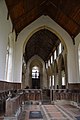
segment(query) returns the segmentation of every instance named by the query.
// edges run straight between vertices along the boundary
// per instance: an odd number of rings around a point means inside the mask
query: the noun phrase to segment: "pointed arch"
[[[71,61],[75,58],[74,53],[74,47],[72,43],[72,39],[69,34],[54,21],[48,16],[42,16],[36,20],[20,32],[17,39],[16,46],[16,57],[15,62],[16,60],[15,67],[16,68],[18,69],[15,69],[15,75],[14,73],[15,79],[16,80],[21,81],[21,76],[22,68],[21,70],[22,65],[21,67],[22,59],[22,55],[24,51],[25,41],[27,44],[27,42],[32,35],[33,34],[38,30],[42,28],[43,28],[47,27],[46,28],[54,33],[55,31],[55,33],[59,38],[62,41],[60,42],[64,42],[66,47],[66,51],[64,52],[68,52],[68,58],[67,56],[68,66],[68,78],[69,82],[70,82],[74,81],[75,83],[76,77],[75,63],[75,59],[72,63]],[[17,71],[20,70],[18,75],[16,72]],[[72,70],[73,68],[73,72]]]

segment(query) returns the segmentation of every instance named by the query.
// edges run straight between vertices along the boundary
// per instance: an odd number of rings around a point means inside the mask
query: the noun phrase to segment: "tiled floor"
[[[28,104],[30,105],[26,104],[24,106],[23,104],[21,115],[20,113],[19,120],[80,120],[80,109],[77,108],[73,106],[68,104],[60,105],[49,105],[51,104],[47,105],[34,105]],[[32,111],[41,111],[42,115],[43,115],[43,119],[29,119],[29,112]],[[2,119],[0,119],[0,120],[4,120]]]
[[[29,119],[29,112],[32,111],[41,111],[43,116],[43,119],[38,119],[41,120],[70,120],[66,117],[68,116],[66,116],[59,110],[58,109],[55,105],[40,105],[42,106],[36,105],[30,105],[26,106],[25,104],[24,109],[24,110],[21,116],[20,115],[20,120],[39,120],[37,119]],[[25,110],[25,115],[24,113]]]
[[[66,115],[65,115],[54,105],[45,105],[43,106],[42,106],[46,112],[46,114],[47,114],[49,119],[52,120],[69,120]]]
[[[61,105],[58,106],[62,108],[60,109],[63,109],[70,117],[71,115],[74,120],[74,118],[78,118],[78,120],[80,120],[80,109],[75,106],[69,104],[65,104],[63,105],[59,106]]]

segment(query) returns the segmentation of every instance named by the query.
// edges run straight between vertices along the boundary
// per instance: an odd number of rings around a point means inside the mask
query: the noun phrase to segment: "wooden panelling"
[[[80,31],[80,0],[65,0],[67,1],[61,0],[33,0],[35,1],[31,0],[5,0],[8,8],[9,14],[11,18],[15,29],[17,33],[18,33],[28,25],[40,16],[43,15],[47,15],[49,16],[65,29],[70,35],[75,37]]]
[[[0,82],[0,90],[6,90],[13,89],[11,90],[17,89],[21,89],[21,84],[19,83],[12,83],[1,81]]]
[[[80,91],[80,83],[69,83],[68,86],[69,89],[79,89]]]
[[[73,40],[77,34],[78,35],[79,31],[80,33],[80,0],[46,0],[5,0],[8,9],[8,13],[10,16],[13,24],[13,28],[15,29],[17,35],[27,26],[42,15],[47,15],[51,18],[57,23],[64,29],[69,33]],[[56,48],[56,43],[58,42],[58,38],[57,40],[54,34],[53,36],[52,33],[48,31],[47,30],[46,35],[44,31],[40,31],[33,35],[30,39],[27,45],[26,46],[25,53],[25,57],[26,63],[32,56],[37,55],[43,59],[44,61],[49,59],[50,56],[48,55],[52,54],[52,48],[53,50],[55,46]]]

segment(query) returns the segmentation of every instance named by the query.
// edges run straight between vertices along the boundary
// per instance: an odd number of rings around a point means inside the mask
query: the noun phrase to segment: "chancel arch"
[[[33,58],[35,55],[36,57],[36,53],[44,62],[44,67],[47,60],[48,63],[47,76],[46,82],[47,80],[48,89],[49,87],[49,78],[53,79],[52,78],[53,74],[53,70],[52,69],[51,64],[53,64],[53,62],[51,58],[53,58],[54,55],[54,59],[56,59],[59,53],[58,54],[59,45],[61,42],[59,38],[58,37],[57,35],[52,32],[50,31],[52,30],[48,30],[47,27],[43,28],[42,28],[31,36],[26,44],[26,46],[24,43],[25,49],[23,48],[25,50],[24,53],[24,58],[26,62],[26,66],[32,57]],[[30,79],[31,79],[29,76],[30,75],[26,75],[28,76],[27,80],[28,80],[28,78],[30,83],[28,83],[31,89],[32,83]],[[28,72],[26,73],[31,74],[31,70],[30,69],[30,73],[28,69]],[[56,51],[56,54],[51,56],[52,53],[53,55]],[[66,51],[66,46],[65,48],[65,53]],[[36,62],[38,61],[34,62],[35,63],[38,63]],[[37,64],[33,65],[35,66]],[[46,87],[45,84],[44,87]],[[29,69],[28,66],[27,68]],[[56,49],[57,47],[57,51]]]
[[[27,29],[27,27],[23,30],[21,32],[18,36],[17,44],[18,43],[19,45],[21,40],[22,45],[21,46],[21,47],[17,47],[19,48],[16,50],[18,52],[20,48],[22,49],[22,53],[23,52],[23,48],[22,46],[23,44],[24,47],[25,39],[27,44],[28,39],[29,41],[30,36],[34,35],[33,34],[33,31],[38,30],[38,28],[41,29],[41,27],[46,26],[47,30],[48,29],[52,30],[50,31],[54,33],[53,31],[57,31],[55,32],[59,34],[57,34],[62,42],[62,39],[66,45],[66,47],[68,51],[67,50],[68,54],[67,60],[68,62],[68,66],[72,66],[70,68],[73,68],[74,66],[72,64],[75,64],[74,61],[71,63],[71,60],[73,56],[74,59],[73,51],[70,50],[73,49],[74,49],[72,44],[72,40],[68,33],[66,33],[60,26],[56,26],[58,25],[48,17],[47,16],[45,20],[44,18],[44,22],[43,19],[44,17],[45,19],[45,16],[41,16],[36,22],[35,20],[35,24],[34,22],[32,26],[31,24]],[[77,75],[73,74],[75,75],[72,79],[71,76],[72,73],[71,72],[74,72],[75,69],[72,70],[74,71],[72,71],[69,69],[68,72],[68,81],[70,81],[75,80],[75,76]],[[19,56],[17,59],[19,59],[19,63],[20,61]],[[33,26],[34,24],[36,26]],[[64,32],[64,36],[63,34]],[[24,37],[24,41],[23,39]],[[72,57],[70,56],[72,55]],[[46,25],[45,24],[46,22]],[[19,67],[20,69],[20,66]]]
[[[33,88],[32,85],[32,70],[36,65],[38,67],[39,71],[40,78],[40,82],[39,82],[40,84],[39,88],[42,88],[46,87],[47,89],[47,76],[45,67],[45,63],[44,62],[39,56],[35,55],[28,61],[27,65],[26,74],[25,84],[24,88],[27,86],[29,86],[29,88]],[[36,88],[37,88],[37,87],[36,86]]]

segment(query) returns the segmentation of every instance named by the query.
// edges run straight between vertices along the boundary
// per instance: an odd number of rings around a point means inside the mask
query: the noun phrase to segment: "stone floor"
[[[60,108],[66,113],[74,120],[76,118],[78,120],[80,120],[80,108],[78,108],[75,106],[68,104],[64,104],[62,105],[58,105],[59,109]]]
[[[32,119],[29,119],[29,112],[32,111],[41,111],[43,116],[43,119],[39,119],[39,120],[76,120],[80,120],[80,109],[72,105],[68,104],[54,105],[48,104],[50,105],[25,105],[23,109],[24,109],[22,114],[20,118],[20,120],[34,120]],[[36,120],[38,120],[38,119],[33,119]],[[24,116],[24,119],[23,118]]]
[[[43,105],[39,104],[41,105],[32,104],[28,104],[24,103],[26,104],[22,106],[22,111],[19,117],[19,120],[80,120],[80,109],[72,105],[68,104],[64,104],[58,105],[60,104],[50,105],[52,104],[47,105]],[[43,118],[44,119],[29,119],[29,115],[30,111],[41,111]],[[5,120],[1,118],[0,118],[0,120]],[[10,119],[8,120],[12,120],[14,119]]]
[[[47,120],[68,120],[70,119],[55,106],[57,105],[45,105],[41,107],[43,108],[45,113],[47,117]]]

